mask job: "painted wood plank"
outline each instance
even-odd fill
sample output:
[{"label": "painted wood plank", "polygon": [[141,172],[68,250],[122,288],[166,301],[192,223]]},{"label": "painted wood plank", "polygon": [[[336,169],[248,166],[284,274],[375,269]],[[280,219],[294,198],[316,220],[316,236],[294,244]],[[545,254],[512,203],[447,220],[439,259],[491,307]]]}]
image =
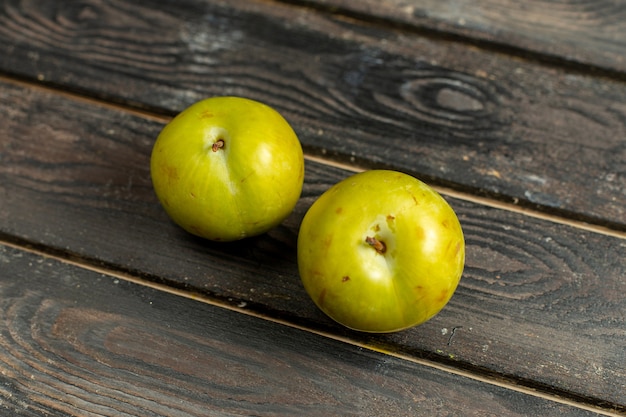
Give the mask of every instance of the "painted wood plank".
[{"label": "painted wood plank", "polygon": [[626,343],[625,312],[626,240],[593,233],[457,199],[449,199],[460,217],[467,239],[467,266],[459,289],[449,304],[437,317],[424,325],[399,334],[372,336],[349,332],[327,319],[309,300],[299,280],[295,258],[297,230],[304,213],[318,195],[351,173],[311,161],[307,162],[305,190],[295,212],[280,226],[263,236],[232,244],[216,244],[193,238],[172,224],[158,204],[151,187],[148,162],[152,144],[163,123],[153,119],[21,85],[1,84],[0,113],[10,116],[0,126],[0,234],[10,240],[46,248],[80,260],[136,274],[145,278],[216,299],[235,306],[348,337],[381,349],[433,360],[527,385],[548,387],[563,396],[596,404],[626,407]]},{"label": "painted wood plank", "polygon": [[118,102],[171,114],[206,96],[232,94],[257,98],[279,109],[293,124],[308,152],[367,167],[393,166],[436,183],[626,231],[626,177],[623,170],[626,157],[626,85],[618,81],[536,63],[443,40],[436,40],[287,5],[253,1],[205,2],[171,0],[148,5],[140,2],[114,1],[105,3],[39,2],[37,9],[26,3],[4,2],[0,14],[0,70]]},{"label": "painted wood plank", "polygon": [[63,416],[73,415],[158,416],[306,415],[317,416],[342,415],[412,416],[419,415],[460,415],[511,416],[564,414],[578,416],[591,416],[595,413],[459,376],[267,321],[144,287],[15,249],[0,246],[0,409],[12,415]]}]

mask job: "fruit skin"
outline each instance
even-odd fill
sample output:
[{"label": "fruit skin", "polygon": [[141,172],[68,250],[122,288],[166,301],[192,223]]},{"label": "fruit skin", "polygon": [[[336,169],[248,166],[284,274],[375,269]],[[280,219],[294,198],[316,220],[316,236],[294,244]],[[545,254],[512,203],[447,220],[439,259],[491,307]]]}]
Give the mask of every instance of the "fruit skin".
[{"label": "fruit skin", "polygon": [[[298,265],[301,278],[306,290],[318,307],[334,320],[354,330],[370,332],[390,332],[402,330],[425,322],[439,312],[447,303],[455,291],[463,272],[465,253],[465,246],[462,228],[454,211],[440,195],[426,184],[406,174],[385,170],[373,170],[354,175],[331,187],[310,207],[302,222],[298,238]],[[377,252],[371,237],[385,245],[384,253]]]},{"label": "fruit skin", "polygon": [[173,221],[192,234],[215,241],[230,241],[261,234],[281,223],[292,211],[300,197],[304,176],[304,161],[302,147],[293,129],[280,114],[265,104],[241,97],[212,97],[193,104],[178,115],[163,128],[154,145],[151,157],[151,174],[154,190],[163,207]]}]

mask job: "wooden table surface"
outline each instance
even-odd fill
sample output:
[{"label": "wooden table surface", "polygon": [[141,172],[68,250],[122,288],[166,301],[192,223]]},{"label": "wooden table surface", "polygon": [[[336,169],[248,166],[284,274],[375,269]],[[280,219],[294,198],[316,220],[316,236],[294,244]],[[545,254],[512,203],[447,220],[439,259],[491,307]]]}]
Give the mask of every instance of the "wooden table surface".
[{"label": "wooden table surface", "polygon": [[[0,415],[17,416],[278,416],[557,416],[626,415],[626,2],[606,0],[480,0],[215,0],[71,0],[4,0],[0,5]],[[466,271],[452,300],[435,318],[420,326],[394,334],[373,335],[350,331],[328,319],[307,296],[298,276],[295,252],[299,224],[311,203],[333,184],[356,171],[385,167],[410,173],[439,189],[459,215],[467,242]],[[154,140],[165,123],[192,102],[214,95],[240,95],[263,101],[279,110],[295,128],[306,152],[306,173],[303,194],[292,216],[267,234],[231,244],[216,244],[188,235],[170,221],[156,199],[150,182],[149,159]]]}]

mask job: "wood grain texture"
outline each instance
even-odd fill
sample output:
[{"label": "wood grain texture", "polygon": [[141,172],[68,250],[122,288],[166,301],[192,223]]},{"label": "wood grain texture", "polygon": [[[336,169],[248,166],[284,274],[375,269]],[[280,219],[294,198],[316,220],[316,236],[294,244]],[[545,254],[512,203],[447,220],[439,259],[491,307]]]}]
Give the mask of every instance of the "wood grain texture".
[{"label": "wood grain texture", "polygon": [[112,100],[171,114],[206,96],[233,94],[259,99],[279,109],[295,127],[308,152],[368,167],[394,167],[434,182],[626,231],[626,105],[626,86],[621,82],[546,66],[450,42],[439,41],[305,9],[265,2],[239,1],[202,3],[189,0],[181,2],[167,1],[147,5],[137,1],[46,2],[6,1],[0,12],[0,70]]},{"label": "wood grain texture", "polygon": [[509,0],[484,0],[478,1],[460,0],[369,0],[361,1],[339,0],[296,0],[291,2],[326,7],[365,19],[386,20],[392,24],[402,24],[420,30],[432,31],[444,36],[458,36],[469,41],[483,42],[523,54],[538,54],[545,58],[577,64],[596,69],[604,69],[623,79],[626,68],[626,39],[623,35],[626,31],[626,6],[623,2],[612,0],[561,0],[557,1],[535,0],[521,2]]},{"label": "wood grain texture", "polygon": [[510,416],[566,414],[576,416],[590,416],[594,413],[457,376],[277,324],[146,288],[0,245],[0,410],[11,415],[52,416],[106,415],[117,416],[222,416],[248,415],[265,416],[296,415],[329,416],[374,415],[378,416],[451,415]]},{"label": "wood grain texture", "polygon": [[[159,206],[150,184],[148,164],[152,143],[163,124],[143,117],[19,85],[1,84],[0,112],[11,115],[0,127],[0,232],[8,239],[48,247],[78,259],[134,273],[149,279],[281,319],[349,337],[383,350],[439,361],[535,387],[557,391],[559,395],[626,410],[626,344],[625,311],[626,245],[625,241],[459,200],[449,200],[462,221],[467,243],[466,270],[459,289],[447,307],[434,319],[415,329],[392,335],[370,336],[352,333],[331,322],[311,303],[299,280],[295,258],[297,230],[304,213],[317,196],[350,173],[312,162],[307,163],[305,189],[296,210],[282,225],[260,237],[233,244],[216,244],[193,238],[172,224]],[[451,340],[452,328],[458,329]]]}]

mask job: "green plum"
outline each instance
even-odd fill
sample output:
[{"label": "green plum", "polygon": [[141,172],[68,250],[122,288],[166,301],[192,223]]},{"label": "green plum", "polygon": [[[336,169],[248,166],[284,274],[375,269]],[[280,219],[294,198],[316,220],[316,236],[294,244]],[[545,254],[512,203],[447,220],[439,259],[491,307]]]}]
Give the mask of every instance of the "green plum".
[{"label": "green plum", "polygon": [[352,329],[368,332],[395,332],[423,323],[438,313],[448,302],[457,288],[464,268],[465,244],[461,225],[453,209],[435,190],[413,177],[403,173],[386,170],[372,170],[353,175],[333,186],[317,199],[305,215],[299,231],[297,252],[299,272],[306,291],[321,310],[336,321]]},{"label": "green plum", "polygon": [[287,121],[276,111],[263,103],[240,97],[213,97],[195,103],[182,112],[163,128],[154,145],[151,157],[151,176],[156,195],[167,213],[173,221],[192,234],[215,241],[231,241],[264,233],[281,223],[292,211],[300,197],[304,178],[304,161],[302,147],[295,133]]}]

